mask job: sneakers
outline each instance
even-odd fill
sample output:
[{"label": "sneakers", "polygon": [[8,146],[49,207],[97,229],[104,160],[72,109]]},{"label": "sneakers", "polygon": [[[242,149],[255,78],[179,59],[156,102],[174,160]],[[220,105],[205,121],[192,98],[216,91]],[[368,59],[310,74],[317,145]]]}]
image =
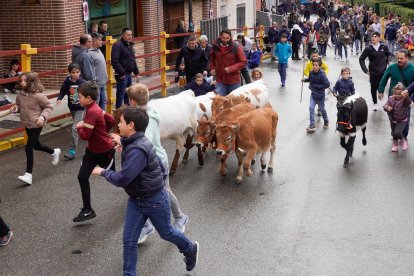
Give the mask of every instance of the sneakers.
[{"label": "sneakers", "polygon": [[31,173],[27,173],[27,171],[24,175],[20,176],[18,176],[18,179],[24,182],[29,185],[33,184],[32,183],[32,175]]},{"label": "sneakers", "polygon": [[55,148],[57,149],[54,149],[54,153],[52,154],[53,160],[52,158],[52,163],[53,165],[57,165],[59,161],[59,158],[61,151],[59,148]]},{"label": "sneakers", "polygon": [[197,264],[199,249],[199,244],[196,240],[193,244],[193,250],[189,253],[184,254],[185,257],[184,260],[186,264],[186,270],[188,271],[192,271]]},{"label": "sneakers", "polygon": [[324,122],[323,128],[325,129],[329,128],[329,122]]},{"label": "sneakers", "polygon": [[376,104],[374,104],[373,109],[373,111],[377,111],[378,109],[378,105]]},{"label": "sneakers", "polygon": [[141,244],[146,240],[148,236],[154,232],[155,230],[154,226],[150,224],[149,226],[144,225],[144,226],[141,231],[137,244]]},{"label": "sneakers", "polygon": [[393,140],[392,145],[391,151],[393,152],[397,152],[398,150],[398,141],[397,140]]},{"label": "sneakers", "polygon": [[81,212],[78,215],[78,216],[73,219],[73,222],[82,222],[96,217],[96,213],[92,209],[88,209],[82,208]]},{"label": "sneakers", "polygon": [[309,132],[314,132],[316,128],[315,127],[315,126],[310,125],[307,129],[306,127],[306,131]]},{"label": "sneakers", "polygon": [[9,244],[12,239],[13,235],[13,232],[10,230],[9,230],[6,236],[0,238],[0,246],[5,246]]},{"label": "sneakers", "polygon": [[176,229],[182,233],[186,232],[185,231],[185,226],[188,222],[189,219],[187,215],[183,214],[184,215],[180,218],[176,219],[173,225]]},{"label": "sneakers", "polygon": [[65,160],[70,160],[74,159],[76,154],[76,150],[72,149],[69,149],[67,154],[64,155]]},{"label": "sneakers", "polygon": [[400,141],[400,145],[401,145],[403,151],[406,151],[408,148],[408,143],[406,139],[404,138],[403,137]]}]

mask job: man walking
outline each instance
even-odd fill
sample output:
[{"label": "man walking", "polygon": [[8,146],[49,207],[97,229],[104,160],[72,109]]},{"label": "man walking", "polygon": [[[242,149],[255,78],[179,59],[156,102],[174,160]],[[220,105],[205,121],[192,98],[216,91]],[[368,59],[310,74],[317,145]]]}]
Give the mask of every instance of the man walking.
[{"label": "man walking", "polygon": [[73,45],[72,52],[72,63],[76,63],[80,65],[81,69],[81,78],[87,81],[95,81],[96,79],[92,64],[92,59],[88,51],[92,47],[93,41],[91,35],[87,34],[82,34],[79,40],[80,45]]},{"label": "man walking", "polygon": [[139,80],[138,77],[139,70],[135,60],[135,53],[133,47],[132,34],[132,30],[127,27],[122,30],[122,38],[116,42],[113,46],[111,54],[111,62],[113,67],[115,71],[116,89],[116,108],[119,108],[123,103],[129,105],[129,101],[128,97],[125,92],[125,89],[131,85],[132,81],[132,73],[137,76],[137,81]]},{"label": "man walking", "polygon": [[108,78],[106,67],[106,61],[104,56],[100,49],[101,49],[102,45],[102,38],[100,34],[91,34],[93,41],[92,48],[88,51],[92,59],[92,64],[96,78],[96,82],[98,86],[99,90],[98,98],[96,102],[102,110],[106,110],[106,104],[107,100],[106,91],[106,86]]},{"label": "man walking", "polygon": [[[377,103],[377,91],[379,87],[379,83],[382,78],[387,67],[390,61],[390,53],[388,47],[384,44],[380,42],[380,33],[373,32],[371,40],[371,44],[364,49],[359,59],[360,66],[364,73],[368,75],[370,83],[372,100],[374,105],[372,110],[376,111],[378,110]],[[368,56],[369,62],[369,70],[366,65],[365,61]]]},{"label": "man walking", "polygon": [[180,64],[182,63],[182,59],[184,59],[185,70],[186,76],[186,83],[190,83],[197,73],[203,73],[207,69],[208,61],[205,51],[203,51],[197,41],[196,37],[193,35],[189,37],[187,45],[182,48],[178,55],[176,60],[175,73],[175,77],[178,76]]},{"label": "man walking", "polygon": [[216,76],[216,92],[221,95],[224,96],[240,86],[240,71],[246,65],[247,61],[242,48],[236,44],[232,42],[231,31],[229,30],[222,30],[219,37],[213,45],[213,49],[211,54],[210,61],[211,74]]}]

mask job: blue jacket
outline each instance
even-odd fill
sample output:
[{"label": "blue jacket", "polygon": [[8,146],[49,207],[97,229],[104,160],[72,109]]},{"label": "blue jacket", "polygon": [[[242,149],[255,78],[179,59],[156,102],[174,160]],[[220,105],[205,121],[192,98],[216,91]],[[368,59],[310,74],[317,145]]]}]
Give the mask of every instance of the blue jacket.
[{"label": "blue jacket", "polygon": [[397,26],[393,23],[392,23],[388,25],[385,31],[385,38],[389,41],[391,41],[396,40],[397,34],[397,30],[398,30]]},{"label": "blue jacket", "polygon": [[308,82],[310,82],[309,89],[311,90],[311,94],[313,98],[317,100],[321,100],[324,99],[325,95],[325,89],[329,88],[330,86],[329,80],[327,78],[322,69],[315,73],[313,70],[310,73],[309,78],[308,78],[303,81]]},{"label": "blue jacket", "polygon": [[290,45],[286,41],[286,43],[279,42],[281,43],[278,43],[274,51],[274,53],[278,58],[279,61],[278,62],[282,64],[287,64],[288,62],[289,57],[291,57],[292,53],[292,49]]},{"label": "blue jacket", "polygon": [[135,53],[133,47],[133,45],[121,38],[121,39],[116,42],[113,46],[111,54],[111,63],[115,71],[115,73],[121,77],[126,74],[130,75],[128,74],[134,73],[136,76],[139,72],[135,59]]},{"label": "blue jacket", "polygon": [[333,88],[333,91],[335,94],[344,95],[350,94],[354,96],[355,92],[354,84],[351,77],[347,80],[341,78],[338,80]]},{"label": "blue jacket", "polygon": [[206,93],[214,90],[215,89],[215,85],[208,85],[206,81],[203,78],[203,82],[200,86],[196,84],[195,79],[193,79],[190,83],[185,86],[186,91],[188,89],[194,90],[193,91],[196,97],[199,96],[206,94]]},{"label": "blue jacket", "polygon": [[259,66],[260,64],[262,53],[258,48],[256,51],[251,50],[251,51],[248,52],[248,65],[249,69],[253,69]]},{"label": "blue jacket", "polygon": [[150,141],[145,136],[144,132],[138,132],[127,138],[121,140],[123,148],[121,156],[122,167],[120,171],[116,172],[109,170],[103,170],[101,174],[109,182],[115,186],[124,188],[126,193],[133,198],[149,196],[163,189],[165,182],[166,175],[164,175],[165,170],[160,160],[157,156],[154,148]]},{"label": "blue jacket", "polygon": [[80,78],[75,82],[72,81],[70,76],[68,76],[63,83],[61,87],[60,92],[57,98],[57,100],[62,100],[67,94],[68,98],[68,107],[70,111],[77,111],[84,110],[84,109],[79,103],[78,95],[77,90],[78,86],[85,82],[85,80],[81,78]]}]

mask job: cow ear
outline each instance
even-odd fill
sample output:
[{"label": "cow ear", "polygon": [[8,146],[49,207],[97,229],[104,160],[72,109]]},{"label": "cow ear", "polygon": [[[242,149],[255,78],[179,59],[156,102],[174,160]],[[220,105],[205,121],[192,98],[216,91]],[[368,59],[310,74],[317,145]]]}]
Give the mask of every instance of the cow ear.
[{"label": "cow ear", "polygon": [[203,103],[199,103],[200,109],[204,112],[206,112],[206,108]]},{"label": "cow ear", "polygon": [[239,128],[240,127],[238,123],[234,124],[233,125],[232,123],[231,128],[233,132],[238,132]]}]

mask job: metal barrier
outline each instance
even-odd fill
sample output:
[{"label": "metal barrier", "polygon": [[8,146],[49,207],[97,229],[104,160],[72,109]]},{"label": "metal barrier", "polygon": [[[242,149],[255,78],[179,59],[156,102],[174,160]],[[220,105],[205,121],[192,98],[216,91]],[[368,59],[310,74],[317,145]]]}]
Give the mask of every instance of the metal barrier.
[{"label": "metal barrier", "polygon": [[[177,37],[189,36],[194,34],[198,36],[201,35],[201,31],[199,30],[193,33],[171,34],[163,32],[158,36],[134,37],[132,41],[138,41],[159,40],[160,47],[160,51],[146,54],[136,55],[136,59],[143,59],[156,56],[160,56],[160,68],[146,71],[139,73],[139,76],[143,76],[160,73],[160,84],[149,88],[150,91],[160,89],[163,97],[167,96],[167,89],[174,81],[167,81],[167,71],[174,69],[176,65],[170,66],[167,65],[167,55],[177,53],[180,49],[167,50],[167,39]],[[0,51],[0,57],[5,57],[10,56],[21,55],[22,72],[31,72],[32,57],[40,53],[72,49],[73,45],[65,45],[37,48],[32,48],[30,44],[21,44],[21,50],[14,50]],[[111,62],[111,56],[112,46],[118,41],[110,36],[106,36],[106,40],[102,43],[106,45],[106,57],[108,80],[107,87],[107,104],[106,111],[111,114],[114,101],[114,90],[115,78]],[[242,31],[246,37],[249,30],[259,30],[259,35],[253,39],[260,39],[259,48],[263,50],[264,25],[257,28],[248,28],[246,25],[244,28],[236,29],[231,29],[231,31]],[[58,69],[38,72],[39,77],[50,76],[68,72],[66,67]],[[24,132],[24,128],[17,128],[6,132],[0,133],[0,140],[19,133]],[[0,150],[8,149],[17,144],[13,139],[6,141],[0,141]],[[53,122],[71,116],[69,112],[64,114],[50,118],[48,122]],[[0,79],[0,84],[10,83],[19,81],[17,76],[12,78]],[[15,104],[9,104],[0,107],[0,111],[4,111],[9,109]],[[58,92],[46,96],[50,99],[55,98],[60,94]],[[24,138],[15,138],[19,141]]]}]

